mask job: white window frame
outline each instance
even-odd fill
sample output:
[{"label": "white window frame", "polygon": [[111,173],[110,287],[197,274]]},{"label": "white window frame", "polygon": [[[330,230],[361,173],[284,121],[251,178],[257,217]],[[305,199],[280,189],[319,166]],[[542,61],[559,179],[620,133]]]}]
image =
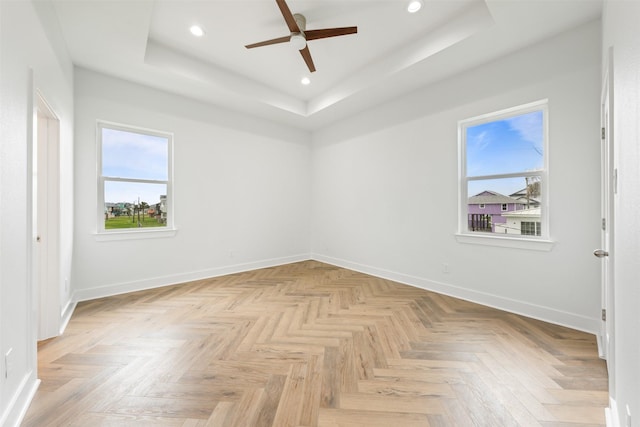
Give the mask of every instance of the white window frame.
[{"label": "white window frame", "polygon": [[[554,242],[550,239],[549,220],[549,181],[548,177],[549,165],[549,124],[548,99],[538,101],[493,112],[458,121],[458,169],[459,173],[458,186],[458,229],[456,236],[457,242],[494,246],[549,251],[553,248]],[[468,177],[466,170],[466,140],[467,128],[478,125],[529,113],[542,110],[543,116],[543,166],[541,170],[481,176]],[[541,210],[541,236],[523,236],[519,235],[473,232],[468,230],[468,185],[469,181],[522,177],[539,176],[541,188],[540,206]]]},{"label": "white window frame", "polygon": [[[172,237],[176,233],[173,204],[173,133],[106,121],[98,120],[96,124],[97,180],[97,229],[96,236],[97,240],[120,240],[167,237]],[[114,177],[102,175],[102,132],[103,128],[160,137],[167,138],[168,142],[168,173],[167,180],[160,180]],[[106,181],[160,184],[166,184],[166,199],[167,219],[166,226],[162,227],[113,229],[105,229],[104,217],[105,201],[104,189]]]}]

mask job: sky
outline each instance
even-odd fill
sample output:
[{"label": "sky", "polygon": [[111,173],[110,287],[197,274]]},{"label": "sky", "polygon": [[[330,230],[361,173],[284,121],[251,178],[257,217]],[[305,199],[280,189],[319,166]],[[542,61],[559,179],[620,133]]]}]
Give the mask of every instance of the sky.
[{"label": "sky", "polygon": [[[504,119],[467,127],[466,132],[466,159],[467,176],[472,177],[541,170],[543,166],[543,149],[544,145],[543,116],[541,110]],[[485,190],[489,190],[508,195],[526,187],[524,177],[474,181],[469,181],[468,188],[468,195],[472,196]]]},{"label": "sky", "polygon": [[[154,136],[111,129],[102,128],[102,170],[103,176],[129,178],[164,180],[168,180],[168,139],[164,137]],[[107,203],[133,202],[144,201],[151,205],[160,202],[160,195],[166,194],[166,184],[138,183],[131,183],[107,181],[105,185],[105,199]]]}]

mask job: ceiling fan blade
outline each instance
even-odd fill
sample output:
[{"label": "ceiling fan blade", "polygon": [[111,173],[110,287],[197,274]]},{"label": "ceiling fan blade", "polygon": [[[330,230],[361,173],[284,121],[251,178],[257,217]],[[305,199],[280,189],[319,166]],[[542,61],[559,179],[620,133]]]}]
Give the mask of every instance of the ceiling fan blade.
[{"label": "ceiling fan blade", "polygon": [[307,41],[320,39],[333,37],[346,35],[353,34],[357,33],[357,26],[352,27],[332,28],[325,29],[311,30],[304,31],[305,36]]},{"label": "ceiling fan blade", "polygon": [[285,1],[286,0],[275,0],[280,9],[286,23],[291,33],[297,33],[301,32],[299,27],[293,15]]},{"label": "ceiling fan blade", "polygon": [[308,46],[304,46],[306,47],[300,51],[301,54],[305,62],[308,67],[310,72],[314,72],[316,71],[315,66],[312,59]]},{"label": "ceiling fan blade", "polygon": [[281,43],[289,42],[291,36],[286,36],[278,38],[277,38],[260,42],[244,46],[248,49],[264,46]]}]

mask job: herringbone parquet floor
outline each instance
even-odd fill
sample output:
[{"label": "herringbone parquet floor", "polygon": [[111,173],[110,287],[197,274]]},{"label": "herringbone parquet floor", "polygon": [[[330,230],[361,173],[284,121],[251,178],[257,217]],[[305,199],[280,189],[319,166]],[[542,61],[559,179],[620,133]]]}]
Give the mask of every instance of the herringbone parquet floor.
[{"label": "herringbone parquet floor", "polygon": [[80,303],[64,335],[39,345],[39,375],[42,381],[23,426],[369,426],[604,426],[604,409],[608,402],[606,364],[598,358],[594,336],[317,262],[309,261]]}]

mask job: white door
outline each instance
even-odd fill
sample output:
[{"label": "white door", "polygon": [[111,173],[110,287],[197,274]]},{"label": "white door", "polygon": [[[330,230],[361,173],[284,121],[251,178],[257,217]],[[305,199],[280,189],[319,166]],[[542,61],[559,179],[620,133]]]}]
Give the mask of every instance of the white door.
[{"label": "white door", "polygon": [[602,127],[601,158],[601,211],[602,215],[601,234],[601,247],[593,253],[600,259],[601,265],[602,300],[602,325],[601,332],[602,356],[607,359],[610,382],[610,389],[614,389],[613,384],[615,377],[613,370],[615,343],[614,330],[615,315],[614,310],[614,284],[613,269],[614,257],[613,248],[614,214],[614,200],[616,189],[616,171],[614,165],[613,112],[612,98],[613,94],[612,66],[612,51],[610,50],[604,77],[601,101],[601,123]]},{"label": "white door", "polygon": [[37,110],[35,167],[34,168],[36,189],[35,212],[36,216],[35,223],[37,236],[35,262],[36,270],[33,275],[37,281],[38,321],[38,328],[37,339],[41,340],[53,337],[59,334],[61,318],[61,303],[59,228],[59,121],[44,99],[38,94],[36,98]]}]

